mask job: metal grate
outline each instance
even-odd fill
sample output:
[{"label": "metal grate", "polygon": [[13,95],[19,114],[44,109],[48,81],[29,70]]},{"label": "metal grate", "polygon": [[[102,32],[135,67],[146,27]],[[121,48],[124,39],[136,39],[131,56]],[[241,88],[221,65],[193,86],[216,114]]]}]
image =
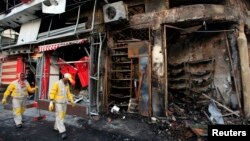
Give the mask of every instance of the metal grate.
[{"label": "metal grate", "polygon": [[140,5],[129,6],[128,9],[128,16],[130,17],[134,15],[139,14],[145,13],[145,5],[144,4],[140,4]]}]

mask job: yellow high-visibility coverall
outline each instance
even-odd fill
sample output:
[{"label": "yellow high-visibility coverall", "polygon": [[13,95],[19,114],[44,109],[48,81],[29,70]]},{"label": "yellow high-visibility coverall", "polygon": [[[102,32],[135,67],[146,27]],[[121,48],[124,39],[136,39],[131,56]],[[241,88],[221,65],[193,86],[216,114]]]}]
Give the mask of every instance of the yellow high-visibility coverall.
[{"label": "yellow high-visibility coverall", "polygon": [[26,86],[22,87],[21,86],[18,82],[18,80],[15,80],[8,86],[4,94],[4,95],[3,99],[7,99],[7,98],[10,94],[12,97],[12,103],[14,119],[16,125],[22,124],[22,116],[25,110],[25,102],[28,95],[28,92],[33,93],[34,93],[35,89],[36,88],[31,88],[29,84],[26,80],[24,81],[25,85]]},{"label": "yellow high-visibility coverall", "polygon": [[56,119],[54,127],[55,130],[59,130],[59,133],[62,133],[66,131],[65,125],[64,124],[64,118],[66,113],[67,107],[67,103],[68,99],[71,103],[74,103],[73,99],[73,95],[71,93],[69,88],[69,84],[64,84],[64,83],[62,79],[58,81],[53,85],[53,86],[50,92],[50,100],[53,100],[55,103],[55,109]]}]

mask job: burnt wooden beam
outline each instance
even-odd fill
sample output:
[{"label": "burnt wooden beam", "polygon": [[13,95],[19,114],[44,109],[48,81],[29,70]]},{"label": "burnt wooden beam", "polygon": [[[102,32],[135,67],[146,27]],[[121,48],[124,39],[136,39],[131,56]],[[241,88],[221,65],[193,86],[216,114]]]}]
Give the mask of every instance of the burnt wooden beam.
[{"label": "burnt wooden beam", "polygon": [[215,21],[222,21],[237,22],[239,19],[245,17],[241,15],[240,16],[240,12],[230,7],[222,5],[206,4],[198,4],[196,5],[191,5],[174,8],[166,10],[162,10],[158,12],[153,12],[144,14],[140,14],[132,16],[130,21],[130,25],[140,29],[141,26],[145,27],[146,26],[150,26],[156,29],[160,28],[160,24],[164,24],[179,23],[186,22],[210,20]]}]

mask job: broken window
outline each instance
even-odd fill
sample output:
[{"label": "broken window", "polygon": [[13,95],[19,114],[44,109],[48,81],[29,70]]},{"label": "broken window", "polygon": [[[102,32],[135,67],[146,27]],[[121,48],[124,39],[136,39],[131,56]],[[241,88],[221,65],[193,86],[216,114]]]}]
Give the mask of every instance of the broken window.
[{"label": "broken window", "polygon": [[[38,39],[40,39],[53,36],[60,35],[72,32],[86,29],[86,24],[88,21],[88,17],[85,15],[80,14],[78,20],[78,13],[84,13],[83,11],[85,6],[80,6],[80,10],[79,7],[75,7],[68,10],[65,13],[52,16],[49,16],[42,19],[41,23],[41,27],[39,31]],[[77,25],[77,29],[76,27]]]},{"label": "broken window", "polygon": [[1,2],[1,5],[5,6],[5,11],[9,10],[13,8],[22,3],[22,1],[20,0],[3,0],[3,2]]},{"label": "broken window", "polygon": [[1,34],[0,41],[0,46],[4,46],[16,44],[19,34],[19,33],[12,29],[8,29],[4,30]]}]

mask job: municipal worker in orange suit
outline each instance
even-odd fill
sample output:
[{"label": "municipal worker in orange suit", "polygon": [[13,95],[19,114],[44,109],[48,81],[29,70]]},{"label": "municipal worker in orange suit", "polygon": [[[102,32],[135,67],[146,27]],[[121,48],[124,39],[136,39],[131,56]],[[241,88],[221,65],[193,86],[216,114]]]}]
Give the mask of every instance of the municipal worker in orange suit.
[{"label": "municipal worker in orange suit", "polygon": [[6,104],[7,97],[10,95],[12,96],[12,103],[14,119],[15,123],[17,128],[21,128],[22,126],[22,116],[25,110],[25,104],[28,94],[28,92],[33,93],[34,93],[37,88],[38,87],[32,88],[31,88],[29,83],[25,79],[25,74],[23,73],[19,73],[17,77],[18,79],[10,83],[5,92],[2,100],[2,104]]},{"label": "municipal worker in orange suit", "polygon": [[73,107],[75,106],[74,99],[73,101],[73,96],[70,91],[69,84],[69,83],[73,85],[75,84],[75,82],[72,78],[71,74],[67,73],[66,73],[63,75],[63,79],[58,80],[60,81],[55,82],[51,90],[50,91],[50,98],[49,111],[52,111],[54,108],[54,103],[55,105],[55,112],[56,118],[54,128],[55,131],[59,131],[60,135],[61,133],[61,138],[63,139],[67,137],[66,130],[64,123],[64,120],[66,112],[67,106],[67,102],[70,101]]}]

